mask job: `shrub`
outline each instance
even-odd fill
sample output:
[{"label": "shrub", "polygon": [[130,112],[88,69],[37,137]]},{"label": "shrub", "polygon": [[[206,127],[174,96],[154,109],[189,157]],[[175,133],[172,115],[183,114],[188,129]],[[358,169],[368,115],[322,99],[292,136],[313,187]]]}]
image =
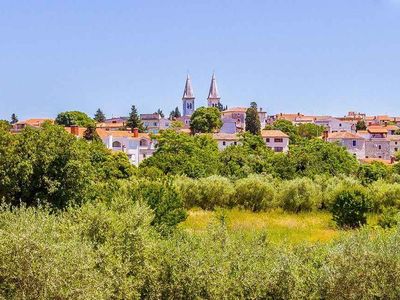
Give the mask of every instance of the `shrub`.
[{"label": "shrub", "polygon": [[217,207],[228,207],[232,206],[232,197],[234,194],[234,188],[232,182],[228,179],[224,177],[218,176],[211,176],[206,178],[202,178],[198,180],[199,199],[198,206],[204,209],[213,209]]},{"label": "shrub", "polygon": [[397,225],[399,222],[399,211],[396,209],[392,207],[388,208],[384,208],[382,213],[379,217],[378,221],[378,225],[382,227],[383,228],[391,228],[397,226]]},{"label": "shrub", "polygon": [[352,177],[344,176],[338,176],[336,177],[317,177],[316,182],[320,184],[323,195],[322,198],[322,208],[331,209],[334,201],[338,193],[340,193],[345,187],[352,186],[358,188],[362,188],[361,183],[356,179]]},{"label": "shrub", "polygon": [[198,180],[186,177],[176,177],[174,181],[174,184],[178,193],[179,193],[182,198],[185,207],[188,209],[192,208],[196,206],[199,206],[200,202],[200,191],[199,187]]},{"label": "shrub", "polygon": [[381,212],[384,208],[391,207],[400,208],[400,183],[395,183],[391,184],[382,180],[378,180],[369,185],[368,188],[369,196],[371,200],[372,208],[374,212]]},{"label": "shrub", "polygon": [[276,192],[276,188],[272,182],[272,178],[261,176],[251,176],[246,178],[240,179],[235,182],[235,204],[254,211],[258,211],[267,209],[272,208],[276,206],[275,197]]},{"label": "shrub", "polygon": [[283,181],[279,187],[280,191],[278,195],[280,204],[282,208],[288,211],[295,212],[297,213],[301,211],[310,211],[319,207],[321,203],[321,196],[320,187],[316,184],[310,179],[305,177],[303,178],[299,178],[289,181]]},{"label": "shrub", "polygon": [[366,224],[366,213],[369,208],[369,203],[364,189],[360,188],[349,187],[341,190],[335,197],[334,202],[332,207],[333,219],[339,227],[346,228],[355,228],[360,226]]}]

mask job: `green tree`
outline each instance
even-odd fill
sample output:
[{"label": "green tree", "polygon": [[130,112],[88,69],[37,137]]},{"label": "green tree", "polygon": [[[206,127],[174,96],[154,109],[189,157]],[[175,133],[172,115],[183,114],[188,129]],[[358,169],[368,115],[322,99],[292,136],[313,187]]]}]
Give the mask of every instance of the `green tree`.
[{"label": "green tree", "polygon": [[264,128],[266,129],[273,130],[280,130],[288,135],[289,135],[291,145],[292,144],[297,144],[301,139],[298,132],[298,127],[294,125],[291,121],[279,119],[275,121],[272,125],[268,125]]},{"label": "green tree", "polygon": [[175,109],[170,112],[169,118],[172,120],[176,119],[181,117],[181,114],[178,107],[175,108]]},{"label": "green tree", "polygon": [[367,219],[366,214],[369,209],[369,202],[365,193],[363,189],[351,187],[347,187],[337,194],[334,200],[332,209],[333,219],[339,227],[346,228],[356,228],[366,224]]},{"label": "green tree", "polygon": [[61,125],[68,127],[75,125],[82,127],[87,127],[93,124],[94,124],[94,120],[92,119],[86,114],[82,112],[78,111],[67,111],[58,114],[55,121],[56,124]]},{"label": "green tree", "polygon": [[101,139],[96,130],[96,126],[94,125],[89,125],[84,132],[83,137],[85,139],[88,141],[97,141],[101,142]]},{"label": "green tree", "polygon": [[323,126],[321,126],[314,124],[310,123],[306,123],[304,124],[300,124],[297,129],[298,133],[301,137],[309,139],[317,137],[320,137],[325,129]]},{"label": "green tree", "polygon": [[139,130],[139,132],[144,132],[145,129],[139,115],[135,105],[132,105],[130,115],[129,113],[129,117],[126,123],[126,126],[133,129],[134,128],[138,128]]},{"label": "green tree", "polygon": [[190,124],[190,128],[193,133],[210,133],[214,132],[219,129],[222,125],[221,116],[220,111],[215,107],[201,107],[196,109],[191,117]]},{"label": "green tree", "polygon": [[100,108],[96,111],[96,112],[94,116],[94,120],[99,123],[101,123],[105,121],[106,120],[106,116],[105,115]]},{"label": "green tree", "polygon": [[367,129],[366,124],[364,120],[359,120],[356,124],[356,130],[358,131],[362,130],[366,130]]},{"label": "green tree", "polygon": [[251,102],[250,106],[246,111],[245,123],[245,127],[246,131],[251,133],[254,135],[259,135],[261,130],[261,126],[258,114],[257,105],[255,102]]},{"label": "green tree", "polygon": [[15,113],[14,112],[11,116],[11,119],[10,124],[14,124],[18,122],[18,119]]},{"label": "green tree", "polygon": [[270,149],[266,147],[261,137],[247,132],[246,132],[240,135],[240,139],[237,145],[232,145],[224,149],[219,155],[220,165],[220,174],[224,176],[235,178],[241,178],[246,177],[251,174],[272,173],[271,160],[274,154]]},{"label": "green tree", "polygon": [[155,112],[155,114],[159,114],[161,118],[165,118],[163,117],[165,116],[163,112],[160,108]]},{"label": "green tree", "polygon": [[0,128],[2,128],[8,130],[11,128],[11,125],[9,121],[5,120],[0,120]]},{"label": "green tree", "polygon": [[342,174],[354,174],[358,167],[358,162],[354,156],[352,155],[343,147],[334,143],[329,143],[319,139],[314,139],[310,140],[304,140],[299,144],[291,146],[289,154],[296,171],[296,174],[302,176],[310,176],[312,177],[319,174],[337,175]]},{"label": "green tree", "polygon": [[359,178],[362,183],[366,185],[371,183],[380,179],[387,179],[391,172],[390,168],[383,163],[381,162],[373,162],[369,164],[361,164],[358,169],[357,173],[357,177]]},{"label": "green tree", "polygon": [[145,160],[141,163],[140,168],[149,167],[155,167],[161,170],[166,174],[180,174],[195,178],[204,177],[215,174],[219,170],[218,155],[219,153],[216,141],[209,135],[199,135],[191,136],[187,134],[177,132],[173,130],[164,130],[157,135],[157,148],[153,156]]}]

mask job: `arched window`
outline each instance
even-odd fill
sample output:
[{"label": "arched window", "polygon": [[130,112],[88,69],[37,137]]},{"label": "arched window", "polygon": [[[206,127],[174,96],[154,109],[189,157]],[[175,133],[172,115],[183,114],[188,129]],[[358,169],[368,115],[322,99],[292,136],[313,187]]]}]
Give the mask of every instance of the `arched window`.
[{"label": "arched window", "polygon": [[115,148],[121,148],[121,143],[119,141],[115,141],[112,143],[112,147]]}]

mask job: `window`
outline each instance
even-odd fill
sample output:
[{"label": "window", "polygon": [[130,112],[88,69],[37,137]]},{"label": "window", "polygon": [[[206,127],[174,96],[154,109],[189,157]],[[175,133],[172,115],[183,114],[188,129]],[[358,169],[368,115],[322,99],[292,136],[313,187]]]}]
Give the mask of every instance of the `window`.
[{"label": "window", "polygon": [[397,152],[398,150],[397,146],[395,149],[394,147],[394,151]]},{"label": "window", "polygon": [[352,142],[352,146],[355,147],[357,144],[356,140],[353,140]]},{"label": "window", "polygon": [[274,147],[274,151],[277,152],[283,152],[283,147]]},{"label": "window", "polygon": [[237,145],[237,142],[235,140],[234,145]]},{"label": "window", "polygon": [[121,147],[121,143],[119,141],[115,141],[112,143],[112,147],[119,148]]},{"label": "window", "polygon": [[378,156],[378,158],[382,158],[382,156]]},{"label": "window", "polygon": [[339,123],[339,127],[342,127],[342,125],[343,124]]},{"label": "window", "polygon": [[382,148],[382,146],[380,145],[378,145],[378,149],[381,150]]},{"label": "window", "polygon": [[224,141],[222,143],[224,147],[226,144],[226,142]]},{"label": "window", "polygon": [[270,142],[270,138],[266,138],[266,142],[269,143]]},{"label": "window", "polygon": [[143,159],[145,159],[146,158],[146,154],[143,154]]},{"label": "window", "polygon": [[395,142],[395,145],[399,144],[397,143],[399,142]]},{"label": "window", "polygon": [[278,143],[282,143],[283,141],[283,139],[281,138],[276,138],[275,137],[274,142]]},{"label": "window", "polygon": [[140,146],[147,146],[147,141],[145,140],[140,140],[139,144],[140,142]]},{"label": "window", "polygon": [[154,121],[153,126],[157,126],[157,122],[155,122]]}]

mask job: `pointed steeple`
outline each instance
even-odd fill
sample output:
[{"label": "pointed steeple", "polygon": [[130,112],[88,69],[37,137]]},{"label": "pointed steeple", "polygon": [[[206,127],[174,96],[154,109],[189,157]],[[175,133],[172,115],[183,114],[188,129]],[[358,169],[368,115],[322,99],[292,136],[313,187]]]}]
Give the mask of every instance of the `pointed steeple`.
[{"label": "pointed steeple", "polygon": [[194,102],[195,98],[189,74],[188,73],[185,85],[184,92],[182,97],[183,105],[183,116],[188,116],[192,115],[195,109],[195,104]]},{"label": "pointed steeple", "polygon": [[208,99],[217,99],[219,100],[220,98],[217,86],[216,80],[215,73],[213,73],[210,86],[208,97]]},{"label": "pointed steeple", "polygon": [[189,74],[188,73],[185,85],[184,92],[182,98],[183,99],[193,99],[195,98],[192,86],[191,81]]}]

